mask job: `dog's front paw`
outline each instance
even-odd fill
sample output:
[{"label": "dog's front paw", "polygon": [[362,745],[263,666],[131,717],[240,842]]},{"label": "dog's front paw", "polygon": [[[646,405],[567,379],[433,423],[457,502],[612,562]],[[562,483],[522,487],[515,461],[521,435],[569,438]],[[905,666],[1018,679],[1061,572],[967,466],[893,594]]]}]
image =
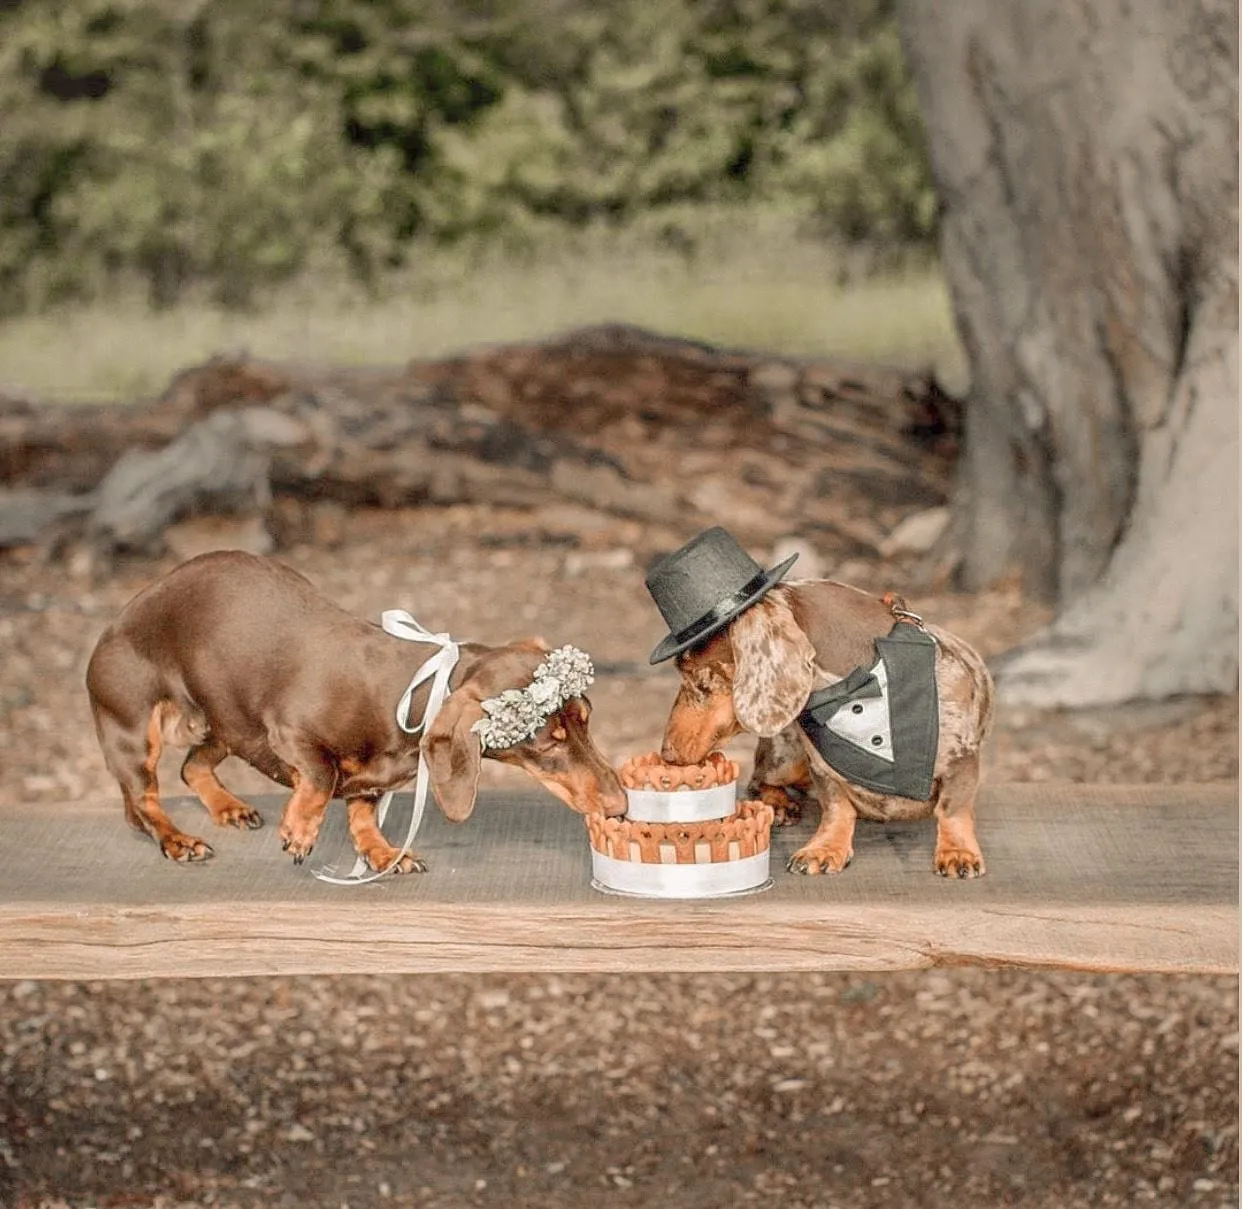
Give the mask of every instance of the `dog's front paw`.
[{"label": "dog's front paw", "polygon": [[282,850],[291,853],[294,865],[301,865],[314,849],[314,843],[301,843],[286,837],[282,842]]},{"label": "dog's front paw", "polygon": [[842,872],[853,858],[853,852],[851,848],[843,846],[808,844],[794,853],[787,863],[787,871],[811,875],[831,872]]},{"label": "dog's front paw", "polygon": [[303,831],[297,832],[283,824],[281,829],[282,843],[282,850],[291,854],[295,865],[300,865],[313,850],[317,839],[317,832]]},{"label": "dog's front paw", "polygon": [[392,847],[382,847],[376,846],[361,852],[364,861],[373,872],[390,871],[395,874],[425,873],[428,869],[425,860],[416,854],[407,850],[403,851]]},{"label": "dog's front paw", "polygon": [[166,836],[160,840],[160,850],[166,858],[181,863],[186,863],[206,861],[214,856],[214,850],[204,840],[181,833]]},{"label": "dog's front paw", "polygon": [[973,849],[947,844],[937,846],[934,859],[935,871],[940,875],[947,878],[970,879],[983,876],[986,870],[982,854],[977,848]]}]

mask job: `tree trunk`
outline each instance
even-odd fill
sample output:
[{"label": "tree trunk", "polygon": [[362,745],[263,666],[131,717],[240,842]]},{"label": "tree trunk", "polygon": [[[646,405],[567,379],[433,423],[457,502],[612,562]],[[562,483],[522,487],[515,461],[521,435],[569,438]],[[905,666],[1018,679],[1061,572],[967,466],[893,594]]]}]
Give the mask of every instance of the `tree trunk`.
[{"label": "tree trunk", "polygon": [[943,211],[942,254],[972,372],[956,510],[966,587],[975,588],[1019,572],[1028,591],[1059,604],[1051,629],[1001,662],[998,678],[1002,695],[1025,703],[1079,705],[1236,688],[1238,669],[1237,6],[1212,0],[1133,4],[1125,0],[1036,0],[999,5],[990,0],[901,0],[901,31],[922,104]]}]

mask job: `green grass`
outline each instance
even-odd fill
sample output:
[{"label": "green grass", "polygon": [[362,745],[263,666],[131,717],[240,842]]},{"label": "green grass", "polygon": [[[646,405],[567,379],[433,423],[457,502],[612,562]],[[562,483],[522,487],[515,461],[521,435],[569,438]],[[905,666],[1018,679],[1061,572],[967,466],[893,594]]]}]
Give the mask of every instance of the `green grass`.
[{"label": "green grass", "polygon": [[757,222],[753,227],[708,234],[692,261],[658,249],[650,238],[589,235],[559,240],[554,251],[541,254],[430,252],[380,299],[313,282],[286,287],[253,313],[230,312],[198,301],[153,314],[137,296],[0,322],[0,387],[18,387],[43,398],[71,401],[131,401],[158,393],[175,372],[221,352],[245,352],[263,358],[378,365],[440,355],[482,343],[530,339],[591,322],[618,321],[729,346],[806,356],[840,356],[912,367],[931,364],[952,389],[965,386],[965,367],[944,282],[933,265],[845,282],[842,258],[821,244]]}]

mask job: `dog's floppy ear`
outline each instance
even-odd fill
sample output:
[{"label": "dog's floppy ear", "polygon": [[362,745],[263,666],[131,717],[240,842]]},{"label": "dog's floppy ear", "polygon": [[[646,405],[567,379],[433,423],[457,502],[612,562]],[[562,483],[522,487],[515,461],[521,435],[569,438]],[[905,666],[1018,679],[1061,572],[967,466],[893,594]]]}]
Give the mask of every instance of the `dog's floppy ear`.
[{"label": "dog's floppy ear", "polygon": [[741,613],[729,626],[735,664],[732,694],[735,716],[745,729],[762,737],[771,737],[789,725],[804,706],[810,694],[813,681],[814,648],[783,600],[770,595]]},{"label": "dog's floppy ear", "polygon": [[472,725],[484,715],[480,698],[466,686],[449,695],[421,741],[420,756],[443,814],[454,823],[468,819],[474,808],[481,767],[482,749],[479,736],[471,732]]}]

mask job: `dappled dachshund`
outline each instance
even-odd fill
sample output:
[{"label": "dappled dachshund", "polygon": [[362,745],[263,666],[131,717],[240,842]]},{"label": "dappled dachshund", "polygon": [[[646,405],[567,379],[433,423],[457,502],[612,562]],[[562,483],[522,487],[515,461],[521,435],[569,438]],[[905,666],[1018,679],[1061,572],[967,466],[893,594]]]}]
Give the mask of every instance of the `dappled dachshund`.
[{"label": "dappled dachshund", "polygon": [[[579,694],[559,703],[533,732],[506,746],[480,742],[479,728],[486,725],[484,703],[531,685],[550,652],[541,638],[495,647],[463,642],[444,705],[421,738],[398,727],[395,710],[414,673],[437,648],[399,640],[334,605],[298,573],[278,562],[235,551],[205,554],[179,566],[135,597],[100,637],[85,677],[105,765],[119,782],[128,822],[155,839],[166,858],[195,862],[212,856],[210,845],[177,829],[161,805],[157,768],[164,744],[190,748],[180,773],[217,825],[257,829],[262,817],[220,783],[214,769],[232,754],[292,791],[279,830],[286,849],[300,864],[314,847],[329,800],[344,798],[353,844],[370,869],[415,872],[427,867],[413,852],[399,856],[376,825],[377,799],[412,778],[422,757],[441,810],[451,821],[464,821],[473,811],[482,756],[524,769],[557,797],[581,813],[623,814],[627,802],[617,777],[588,734],[589,701]],[[413,695],[409,718],[421,720],[429,689],[425,682]]]},{"label": "dappled dachshund", "polygon": [[[794,560],[765,573],[723,530],[714,528],[652,567],[647,583],[671,630],[652,654],[652,663],[675,656],[682,682],[666,726],[662,754],[666,761],[692,765],[742,730],[761,736],[748,795],[773,804],[779,822],[796,822],[804,794],[818,802],[821,816],[816,834],[788,861],[791,872],[838,872],[851,862],[856,818],[884,821],[936,817],[935,870],[946,877],[977,878],[986,869],[975,831],[975,802],[980,774],[980,750],[993,718],[993,683],[983,660],[966,642],[910,614],[899,599],[880,599],[847,585],[825,580],[778,582]],[[902,668],[914,668],[908,680],[915,685],[920,661],[926,667],[921,698],[912,691],[910,708],[897,708],[905,689]]]}]

